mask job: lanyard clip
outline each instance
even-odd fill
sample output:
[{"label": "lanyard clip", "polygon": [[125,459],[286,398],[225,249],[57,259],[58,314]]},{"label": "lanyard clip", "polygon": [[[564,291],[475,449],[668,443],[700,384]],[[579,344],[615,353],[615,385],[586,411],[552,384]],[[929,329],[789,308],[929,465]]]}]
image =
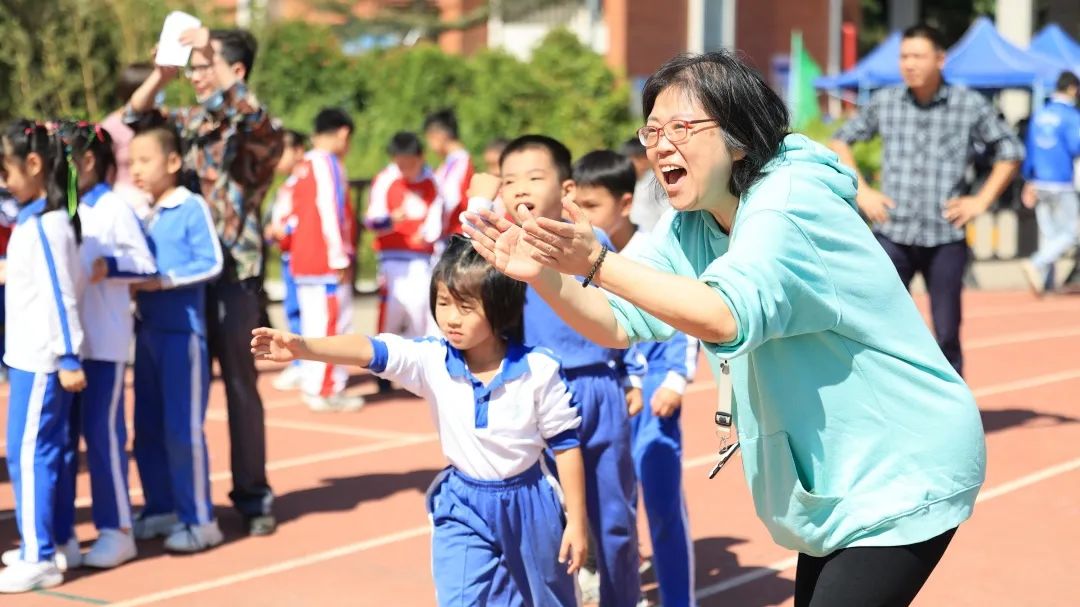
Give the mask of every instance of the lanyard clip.
[{"label": "lanyard clip", "polygon": [[709,473],[708,478],[711,479],[715,477],[735,453],[739,449],[740,443],[737,441],[730,445],[722,446],[719,452],[719,459],[717,463]]}]

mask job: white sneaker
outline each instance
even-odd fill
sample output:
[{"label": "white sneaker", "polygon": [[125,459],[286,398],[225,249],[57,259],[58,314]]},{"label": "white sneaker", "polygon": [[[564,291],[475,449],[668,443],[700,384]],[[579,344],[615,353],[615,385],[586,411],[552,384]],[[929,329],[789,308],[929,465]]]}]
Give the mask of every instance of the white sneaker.
[{"label": "white sneaker", "polygon": [[314,396],[305,394],[302,399],[312,412],[354,412],[359,410],[365,405],[365,401],[363,397],[358,395],[350,395],[340,394],[329,397]]},{"label": "white sneaker", "polygon": [[175,552],[192,553],[199,552],[223,543],[224,538],[216,520],[205,524],[197,525],[177,525],[173,533],[166,538],[164,546],[166,550]]},{"label": "white sneaker", "polygon": [[591,572],[583,568],[578,571],[578,584],[581,591],[581,597],[582,603],[600,603],[600,580],[598,572]]},{"label": "white sneaker", "polygon": [[10,566],[21,560],[20,555],[21,548],[15,548],[3,552],[0,556],[0,562],[5,566]]},{"label": "white sneaker", "polygon": [[[54,555],[54,559],[58,569],[62,572],[82,566],[82,560],[81,549],[78,540],[73,536],[65,546],[56,546],[56,551]],[[20,548],[15,548],[3,552],[0,556],[0,561],[4,565],[9,567],[17,563],[22,561],[20,554]]]},{"label": "white sneaker", "polygon": [[60,585],[63,581],[63,574],[52,560],[32,563],[18,560],[0,571],[0,593],[22,593],[34,590],[51,588]]},{"label": "white sneaker", "polygon": [[283,370],[282,370],[272,383],[273,388],[280,391],[288,391],[298,389],[302,382],[302,374],[298,365],[291,364]]},{"label": "white sneaker", "polygon": [[1023,260],[1021,263],[1021,268],[1032,292],[1037,296],[1042,296],[1044,293],[1047,279],[1047,275],[1043,273],[1029,260]]},{"label": "white sneaker", "polygon": [[80,545],[77,538],[73,537],[63,546],[56,546],[55,559],[57,567],[62,573],[82,566],[83,558]]},{"label": "white sneaker", "polygon": [[133,528],[133,535],[136,540],[146,540],[158,537],[166,537],[172,533],[174,527],[179,523],[179,519],[175,513],[142,516],[141,515],[134,521]]},{"label": "white sneaker", "polygon": [[134,538],[131,534],[115,529],[102,529],[98,538],[83,558],[83,564],[89,567],[105,569],[112,568],[137,557],[137,550]]}]

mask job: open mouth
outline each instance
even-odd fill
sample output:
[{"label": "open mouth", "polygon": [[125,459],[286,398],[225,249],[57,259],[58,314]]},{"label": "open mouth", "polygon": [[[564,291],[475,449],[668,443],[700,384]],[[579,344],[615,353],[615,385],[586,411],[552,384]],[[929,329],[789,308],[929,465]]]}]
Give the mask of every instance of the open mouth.
[{"label": "open mouth", "polygon": [[672,165],[661,167],[661,170],[664,180],[667,185],[675,185],[686,176],[687,172],[686,169]]}]

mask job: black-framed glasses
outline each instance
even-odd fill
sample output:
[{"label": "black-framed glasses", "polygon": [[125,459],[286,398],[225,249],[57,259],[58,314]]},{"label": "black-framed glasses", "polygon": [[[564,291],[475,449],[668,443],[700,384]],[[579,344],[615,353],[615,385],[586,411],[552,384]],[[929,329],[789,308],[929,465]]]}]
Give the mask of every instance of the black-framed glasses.
[{"label": "black-framed glasses", "polygon": [[658,145],[661,132],[671,144],[683,143],[693,132],[692,125],[709,122],[715,122],[715,119],[707,118],[705,119],[690,120],[674,119],[659,127],[647,125],[640,128],[637,132],[639,140],[647,149]]}]

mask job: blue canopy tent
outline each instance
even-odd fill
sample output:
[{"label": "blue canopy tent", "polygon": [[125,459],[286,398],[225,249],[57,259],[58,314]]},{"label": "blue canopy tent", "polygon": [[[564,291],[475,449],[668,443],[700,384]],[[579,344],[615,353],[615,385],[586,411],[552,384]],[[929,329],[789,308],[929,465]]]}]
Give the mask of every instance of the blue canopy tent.
[{"label": "blue canopy tent", "polygon": [[1058,24],[1049,24],[1037,33],[1030,43],[1029,50],[1048,57],[1053,57],[1063,64],[1071,67],[1074,72],[1080,74],[1080,44],[1073,40]]},{"label": "blue canopy tent", "polygon": [[1055,58],[1024,50],[1007,41],[999,34],[991,21],[985,17],[979,17],[960,40],[948,52],[943,72],[945,79],[952,83],[980,89],[1033,88],[1038,98],[1047,86],[1052,87],[1060,72],[1068,66]]},{"label": "blue canopy tent", "polygon": [[852,68],[835,76],[827,76],[819,78],[814,81],[815,88],[830,90],[867,90],[900,83],[902,79],[899,68],[899,63],[901,36],[900,32],[893,32],[890,36],[868,54]]}]

